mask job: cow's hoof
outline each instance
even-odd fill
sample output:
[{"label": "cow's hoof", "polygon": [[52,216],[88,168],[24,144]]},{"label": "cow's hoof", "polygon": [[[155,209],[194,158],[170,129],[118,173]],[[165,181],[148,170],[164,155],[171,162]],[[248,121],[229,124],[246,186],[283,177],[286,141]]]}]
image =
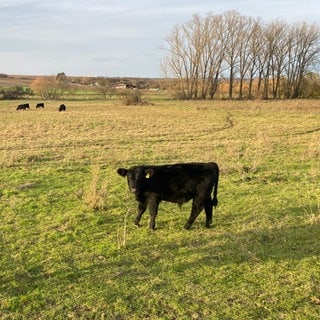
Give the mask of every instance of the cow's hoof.
[{"label": "cow's hoof", "polygon": [[207,228],[211,228],[212,224],[212,221],[206,221],[205,227]]}]

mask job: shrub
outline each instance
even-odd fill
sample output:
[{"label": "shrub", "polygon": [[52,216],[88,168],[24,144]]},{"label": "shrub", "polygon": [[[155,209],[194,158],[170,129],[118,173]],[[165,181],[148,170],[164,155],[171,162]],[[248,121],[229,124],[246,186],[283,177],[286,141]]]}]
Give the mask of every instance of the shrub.
[{"label": "shrub", "polygon": [[132,91],[124,91],[120,94],[122,102],[126,105],[128,106],[131,105],[140,105],[142,104],[141,93],[140,91],[136,90]]},{"label": "shrub", "polygon": [[29,88],[24,88],[20,86],[16,86],[12,87],[4,88],[0,89],[0,99],[5,100],[9,100],[20,99],[24,97],[33,95],[33,93],[31,89]]}]

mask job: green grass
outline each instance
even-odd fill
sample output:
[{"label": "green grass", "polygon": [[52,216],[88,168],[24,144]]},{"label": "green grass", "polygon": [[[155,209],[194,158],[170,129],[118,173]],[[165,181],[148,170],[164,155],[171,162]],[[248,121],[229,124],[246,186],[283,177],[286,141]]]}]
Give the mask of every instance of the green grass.
[{"label": "green grass", "polygon": [[[44,110],[15,111],[16,102],[0,102],[0,217],[0,319],[287,319],[318,319],[320,314],[320,103],[316,101],[239,102],[173,101],[154,99],[153,106],[125,107],[114,101],[67,102],[67,113],[58,113],[58,102],[48,101]],[[141,228],[134,227],[132,223],[136,210],[135,200],[127,190],[126,181],[115,173],[118,167],[144,163],[172,163],[181,161],[216,161],[221,169],[219,204],[214,214],[214,223],[211,229],[205,229],[205,215],[201,213],[190,231],[182,229],[192,207],[190,202],[181,208],[169,203],[161,203],[155,232],[148,231],[148,214],[143,215]]]}]

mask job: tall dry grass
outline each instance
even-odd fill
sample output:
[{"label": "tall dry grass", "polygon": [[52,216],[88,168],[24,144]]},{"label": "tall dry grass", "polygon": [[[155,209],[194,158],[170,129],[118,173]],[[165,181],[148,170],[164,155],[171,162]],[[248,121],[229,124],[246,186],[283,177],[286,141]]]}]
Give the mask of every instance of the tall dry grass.
[{"label": "tall dry grass", "polygon": [[83,195],[84,203],[90,208],[97,211],[103,210],[107,209],[107,197],[108,181],[105,179],[101,179],[100,171],[100,167],[97,165],[93,165],[91,171],[91,180]]}]

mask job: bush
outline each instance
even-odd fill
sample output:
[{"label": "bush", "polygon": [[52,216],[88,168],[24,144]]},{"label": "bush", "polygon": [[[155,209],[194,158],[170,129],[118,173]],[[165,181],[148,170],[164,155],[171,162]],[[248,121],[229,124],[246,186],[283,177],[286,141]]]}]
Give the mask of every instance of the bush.
[{"label": "bush", "polygon": [[126,105],[128,106],[131,105],[141,105],[142,103],[141,97],[141,93],[137,90],[133,90],[135,91],[124,91],[120,94],[122,102]]},{"label": "bush", "polygon": [[5,100],[9,100],[20,99],[27,96],[33,95],[33,93],[31,89],[29,88],[24,88],[20,86],[16,86],[12,87],[4,88],[0,89],[0,99]]}]

